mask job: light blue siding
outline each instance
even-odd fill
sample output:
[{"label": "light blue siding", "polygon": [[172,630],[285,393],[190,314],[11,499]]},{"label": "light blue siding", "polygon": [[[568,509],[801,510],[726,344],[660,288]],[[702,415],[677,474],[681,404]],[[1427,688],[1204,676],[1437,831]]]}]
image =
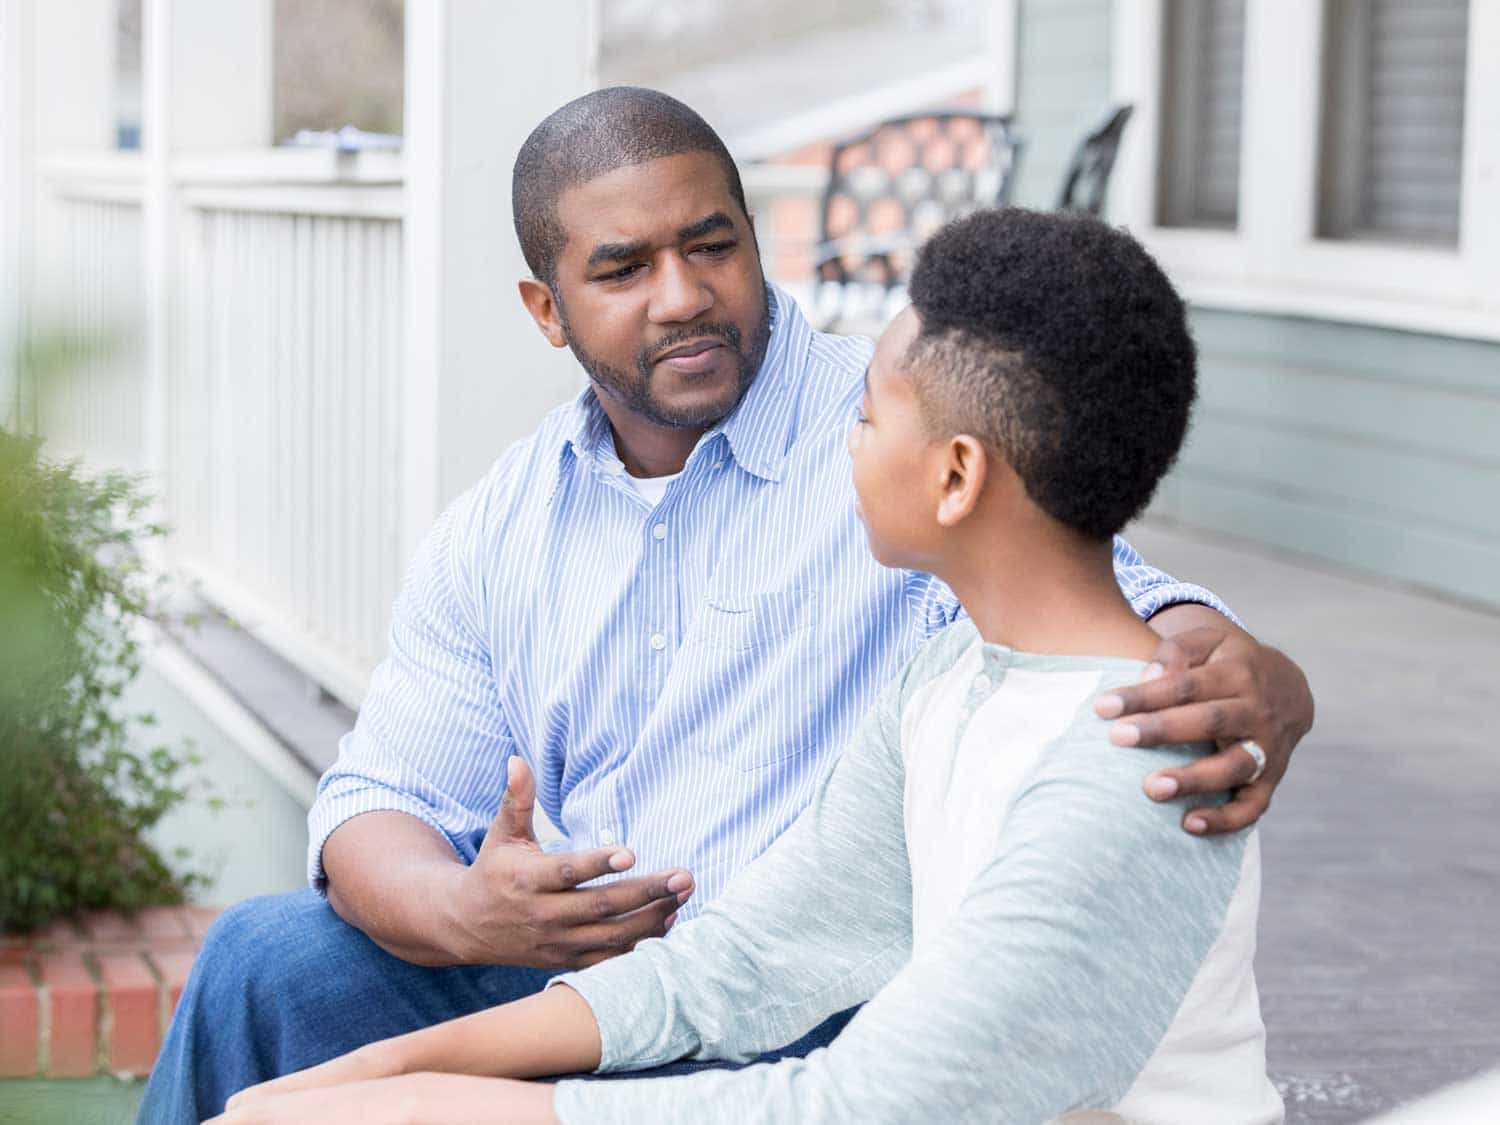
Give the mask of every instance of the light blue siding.
[{"label": "light blue siding", "polygon": [[1110,103],[1110,58],[1112,5],[1109,0],[1019,0],[1017,26],[1016,122],[1025,142],[1013,200],[1023,206],[1047,208],[1054,207],[1068,160],[1083,135],[1101,120]]},{"label": "light blue siding", "polygon": [[1190,440],[1178,467],[1163,486],[1153,510],[1189,523],[1242,536],[1500,607],[1500,344],[1315,320],[1198,309],[1192,317],[1200,351],[1200,402]]}]

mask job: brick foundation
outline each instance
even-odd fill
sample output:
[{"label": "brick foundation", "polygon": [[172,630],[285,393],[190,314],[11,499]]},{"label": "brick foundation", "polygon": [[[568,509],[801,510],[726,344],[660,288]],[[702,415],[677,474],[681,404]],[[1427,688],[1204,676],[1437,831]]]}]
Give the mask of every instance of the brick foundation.
[{"label": "brick foundation", "polygon": [[143,1076],[150,1070],[204,933],[219,911],[214,907],[149,908],[132,917],[109,911],[86,916],[77,923],[59,923],[28,937],[0,935],[0,1077],[82,1077],[100,1073]]}]

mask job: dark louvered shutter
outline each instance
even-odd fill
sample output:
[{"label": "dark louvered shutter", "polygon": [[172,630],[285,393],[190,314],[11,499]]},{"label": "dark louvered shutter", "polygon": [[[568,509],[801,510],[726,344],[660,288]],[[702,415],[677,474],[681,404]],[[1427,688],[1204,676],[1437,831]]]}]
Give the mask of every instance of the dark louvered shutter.
[{"label": "dark louvered shutter", "polygon": [[1168,0],[1164,8],[1161,135],[1158,220],[1162,225],[1232,228],[1237,224],[1241,137],[1244,43],[1244,0]]},{"label": "dark louvered shutter", "polygon": [[1325,27],[1324,94],[1319,233],[1327,237],[1364,238],[1456,245],[1458,237],[1469,0],[1329,0]]}]

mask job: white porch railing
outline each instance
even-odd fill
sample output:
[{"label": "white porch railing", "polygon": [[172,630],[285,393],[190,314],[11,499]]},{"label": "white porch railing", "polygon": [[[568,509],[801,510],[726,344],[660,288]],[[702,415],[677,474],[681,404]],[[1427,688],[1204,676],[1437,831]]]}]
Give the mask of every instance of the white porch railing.
[{"label": "white porch railing", "polygon": [[[276,151],[193,158],[172,164],[171,328],[164,403],[161,495],[172,534],[166,560],[195,579],[205,596],[337,698],[358,707],[371,669],[384,653],[389,609],[402,569],[404,405],[403,190],[400,157]],[[56,258],[47,285],[70,330],[105,345],[112,334],[141,332],[141,165],[127,156],[49,163],[48,229],[38,245]],[[84,377],[60,396],[49,437],[68,440],[96,460],[136,467],[151,463],[142,447],[146,387],[138,348],[129,347],[109,361],[110,379]],[[806,298],[810,288],[782,271],[806,271],[822,170],[747,166],[744,178],[769,273]]]},{"label": "white porch railing", "polygon": [[86,457],[97,466],[136,471],[143,467],[143,378],[140,349],[144,329],[142,296],[144,271],[141,201],[141,167],[138,156],[115,154],[85,161],[52,162],[44,170],[45,191],[38,212],[36,287],[33,303],[34,330],[42,341],[65,346],[76,363],[36,388],[38,419],[57,454]]},{"label": "white porch railing", "polygon": [[370,670],[384,651],[388,609],[399,579],[401,481],[402,253],[400,187],[226,182],[183,182],[181,330],[167,385],[166,491],[175,527],[174,559],[194,574],[209,597],[351,706],[357,706]]}]

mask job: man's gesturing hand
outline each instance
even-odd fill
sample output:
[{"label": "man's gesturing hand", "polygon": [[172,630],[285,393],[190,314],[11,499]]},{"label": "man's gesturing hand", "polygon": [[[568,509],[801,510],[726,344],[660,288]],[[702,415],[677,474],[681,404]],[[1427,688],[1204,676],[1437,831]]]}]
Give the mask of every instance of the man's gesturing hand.
[{"label": "man's gesturing hand", "polygon": [[[1183,828],[1200,835],[1233,832],[1257,821],[1269,807],[1271,795],[1285,773],[1294,747],[1313,725],[1313,701],[1305,678],[1292,660],[1225,623],[1224,628],[1204,627],[1181,632],[1162,641],[1142,682],[1101,695],[1094,705],[1098,716],[1118,720],[1111,729],[1111,740],[1119,745],[1145,746],[1213,740],[1221,750],[1185,767],[1156,771],[1145,779],[1146,795],[1157,800],[1233,789],[1232,799],[1222,807],[1190,809],[1184,816]],[[1266,765],[1260,776],[1251,782],[1258,763],[1240,743],[1253,739],[1265,752]]]},{"label": "man's gesturing hand", "polygon": [[457,954],[462,962],[518,965],[545,968],[579,968],[630,950],[640,939],[663,936],[694,889],[691,874],[680,868],[585,889],[579,884],[631,868],[635,857],[623,847],[546,855],[531,830],[536,787],[529,769],[517,755],[510,758],[507,788],[497,815],[474,862],[462,875],[452,928],[457,935]]}]

